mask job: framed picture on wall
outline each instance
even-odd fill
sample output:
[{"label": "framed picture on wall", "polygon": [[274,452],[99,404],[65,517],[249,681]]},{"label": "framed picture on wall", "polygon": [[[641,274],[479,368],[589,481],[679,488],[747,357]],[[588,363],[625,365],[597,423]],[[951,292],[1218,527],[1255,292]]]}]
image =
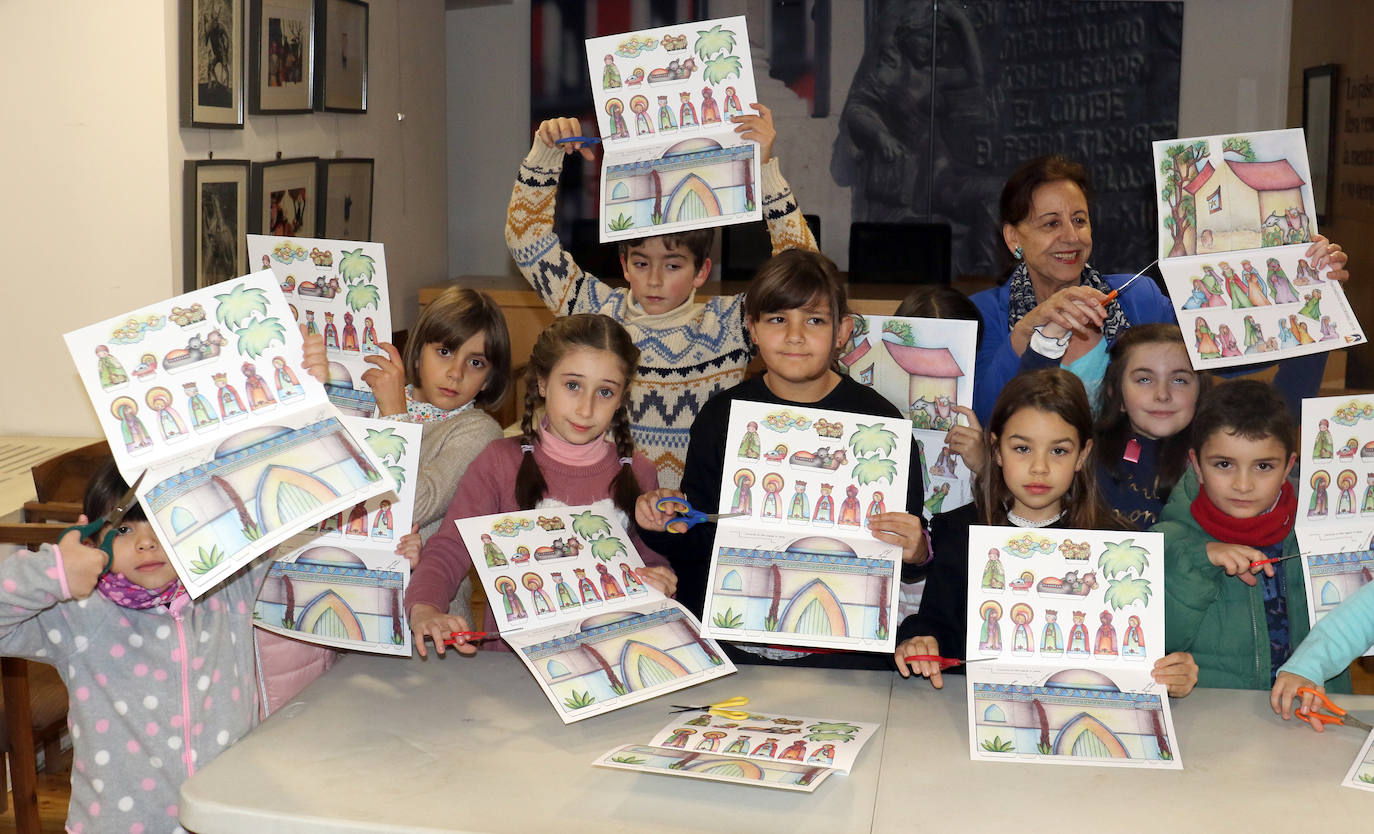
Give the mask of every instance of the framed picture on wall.
[{"label": "framed picture on wall", "polygon": [[184,171],[184,291],[188,292],[237,277],[248,273],[246,238],[250,217],[250,163],[246,160],[212,160],[186,160]]},{"label": "framed picture on wall", "polygon": [[316,53],[316,105],[326,111],[361,113],[367,111],[367,93],[369,46],[369,6],[362,0],[319,0],[316,9],[318,25],[321,35],[319,48]]},{"label": "framed picture on wall", "polygon": [[255,114],[286,114],[313,112],[315,28],[314,0],[253,0],[250,16],[250,111]]},{"label": "framed picture on wall", "polygon": [[371,231],[374,160],[361,158],[322,160],[319,165],[319,211],[319,236],[332,239],[371,241]]},{"label": "framed picture on wall", "polygon": [[1331,64],[1303,69],[1303,124],[1310,162],[1314,202],[1318,224],[1326,223],[1327,219],[1330,186],[1333,181],[1336,150],[1337,117],[1336,96],[1338,88],[1338,65]]},{"label": "framed picture on wall", "polygon": [[244,126],[244,0],[181,0],[180,26],[181,126],[240,129]]},{"label": "framed picture on wall", "polygon": [[252,164],[252,201],[254,208],[254,220],[251,231],[265,235],[316,237],[317,169],[318,158],[304,157]]}]

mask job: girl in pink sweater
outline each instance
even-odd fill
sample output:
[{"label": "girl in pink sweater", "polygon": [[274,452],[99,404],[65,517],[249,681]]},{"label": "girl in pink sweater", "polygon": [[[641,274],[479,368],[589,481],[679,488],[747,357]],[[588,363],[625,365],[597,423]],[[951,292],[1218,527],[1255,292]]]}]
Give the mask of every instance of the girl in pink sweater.
[{"label": "girl in pink sweater", "polygon": [[[439,654],[444,654],[444,639],[453,632],[471,629],[464,618],[446,612],[458,586],[471,568],[471,558],[453,523],[457,519],[553,505],[576,506],[606,501],[622,514],[622,523],[628,531],[638,495],[657,488],[656,466],[633,449],[626,395],[640,352],[622,325],[603,315],[580,314],[559,318],[541,334],[532,351],[527,372],[522,437],[495,440],[468,466],[438,532],[425,543],[418,568],[414,571],[404,600],[419,655],[426,656],[425,637],[432,639]],[[676,589],[676,578],[664,559],[631,533],[632,542],[647,566],[639,572],[643,579],[670,597]],[[476,648],[460,640],[457,651],[470,655]],[[495,632],[495,620],[488,611],[484,629]],[[536,426],[536,414],[541,404],[545,414]],[[497,649],[503,644],[493,641],[486,646]]]}]

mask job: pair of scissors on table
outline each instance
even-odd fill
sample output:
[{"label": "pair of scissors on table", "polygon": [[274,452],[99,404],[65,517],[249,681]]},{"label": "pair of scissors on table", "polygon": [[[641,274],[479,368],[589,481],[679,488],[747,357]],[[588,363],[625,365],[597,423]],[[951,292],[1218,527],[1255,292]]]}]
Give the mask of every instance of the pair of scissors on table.
[{"label": "pair of scissors on table", "polygon": [[[74,530],[80,534],[81,541],[88,542],[106,553],[106,561],[102,575],[111,569],[113,560],[113,541],[118,536],[122,521],[137,500],[137,490],[148,473],[145,469],[109,512],[83,525],[75,525],[63,530],[62,537]],[[93,539],[106,524],[110,525],[110,530],[100,542]]]},{"label": "pair of scissors on table", "polygon": [[723,519],[749,515],[743,512],[706,514],[695,509],[686,499],[672,496],[664,496],[655,502],[655,508],[661,512],[677,512],[677,518],[665,524],[665,531],[676,533],[683,533],[700,523],[709,522],[716,522]]},{"label": "pair of scissors on table", "polygon": [[707,705],[699,706],[669,705],[677,708],[669,712],[673,714],[700,711],[733,721],[740,721],[747,720],[751,714],[747,711],[736,708],[749,704],[749,698],[742,696],[734,696],[723,701]]},{"label": "pair of scissors on table", "polygon": [[[1314,704],[1314,709],[1306,711],[1300,708],[1297,713],[1302,719],[1314,720],[1324,725],[1335,724],[1357,728],[1366,732],[1374,731],[1374,726],[1349,715],[1347,711],[1333,702],[1323,693],[1311,687],[1300,687],[1295,694],[1300,695],[1311,694],[1320,701],[1320,705]],[[1321,711],[1323,705],[1328,712]]]},{"label": "pair of scissors on table", "polygon": [[997,659],[992,657],[980,658],[970,660],[966,660],[955,658],[948,658],[936,655],[910,655],[903,658],[907,663],[926,661],[938,662],[940,667],[941,671],[954,667],[971,663]]}]

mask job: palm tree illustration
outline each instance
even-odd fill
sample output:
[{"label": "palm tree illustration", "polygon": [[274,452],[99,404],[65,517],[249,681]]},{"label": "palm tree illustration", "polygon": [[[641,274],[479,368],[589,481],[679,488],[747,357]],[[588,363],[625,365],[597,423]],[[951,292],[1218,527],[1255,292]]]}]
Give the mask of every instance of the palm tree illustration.
[{"label": "palm tree illustration", "polygon": [[881,424],[865,425],[859,423],[849,439],[849,446],[857,457],[863,457],[874,453],[885,454],[890,454],[895,450],[897,443],[897,435]]},{"label": "palm tree illustration", "polygon": [[732,54],[736,41],[733,31],[721,29],[721,24],[717,24],[709,30],[698,30],[698,38],[694,46],[694,51],[704,64],[703,77],[709,84],[717,84],[732,75],[740,77],[742,61]]},{"label": "palm tree illustration", "polygon": [[851,472],[851,477],[860,485],[865,485],[882,481],[894,482],[897,471],[897,466],[895,462],[889,459],[877,456],[863,458],[858,461]]},{"label": "palm tree illustration", "polygon": [[593,539],[610,533],[610,523],[602,516],[597,514],[590,510],[585,510],[571,516],[573,532],[584,539]]},{"label": "palm tree illustration", "polygon": [[1104,595],[1104,601],[1111,605],[1116,611],[1139,602],[1147,604],[1152,591],[1149,580],[1135,577],[1124,579],[1108,579],[1108,587]]},{"label": "palm tree illustration", "polygon": [[610,683],[612,690],[618,695],[624,695],[628,690],[615,673],[612,667],[596,649],[587,643],[581,645],[582,650],[590,656],[596,664],[600,667]]},{"label": "palm tree illustration", "polygon": [[240,283],[226,293],[213,296],[219,304],[216,309],[216,320],[227,328],[237,330],[242,322],[256,314],[265,316],[268,309],[267,296],[262,289],[249,287]]},{"label": "palm tree illustration", "polygon": [[282,577],[286,603],[285,611],[282,620],[282,625],[288,629],[295,629],[295,597],[293,584],[289,576],[283,575]]},{"label": "palm tree illustration", "polygon": [[270,317],[262,319],[253,318],[249,323],[234,331],[237,340],[237,348],[240,355],[255,359],[260,357],[267,349],[276,344],[284,344],[285,334],[285,327],[277,317]]},{"label": "palm tree illustration", "polygon": [[365,441],[375,454],[384,460],[398,461],[404,456],[407,446],[407,441],[405,436],[398,434],[394,428],[373,429],[369,427],[366,431]]},{"label": "palm tree illustration", "polygon": [[618,537],[607,536],[591,541],[591,551],[594,556],[604,562],[608,562],[620,555],[628,555],[624,544]]},{"label": "palm tree illustration", "polygon": [[401,602],[398,589],[392,588],[390,592],[391,604],[390,613],[392,625],[392,643],[399,645],[404,642],[404,634],[402,628]]},{"label": "palm tree illustration", "polygon": [[780,625],[779,616],[781,589],[781,573],[777,565],[771,565],[770,572],[771,604],[763,626],[769,631],[776,631]]},{"label": "palm tree illustration", "polygon": [[1172,754],[1168,742],[1168,738],[1164,732],[1162,724],[1160,720],[1159,710],[1151,710],[1152,730],[1160,751],[1160,757],[1166,759],[1172,759]]},{"label": "palm tree illustration", "polygon": [[261,533],[255,521],[247,508],[245,503],[234,488],[223,477],[215,475],[209,480],[220,489],[232,504],[238,516],[244,536],[250,541],[259,538]]},{"label": "palm tree illustration", "polygon": [[1147,549],[1133,544],[1135,539],[1131,538],[1118,543],[1106,542],[1106,548],[1099,558],[1098,565],[1105,577],[1112,577],[1132,573],[1141,575],[1149,563]]},{"label": "palm tree illustration", "polygon": [[1043,705],[1039,699],[1033,699],[1032,703],[1034,707],[1038,725],[1039,725],[1039,740],[1037,746],[1037,751],[1042,754],[1047,755],[1052,752],[1052,748],[1050,744],[1048,719],[1046,711]]}]

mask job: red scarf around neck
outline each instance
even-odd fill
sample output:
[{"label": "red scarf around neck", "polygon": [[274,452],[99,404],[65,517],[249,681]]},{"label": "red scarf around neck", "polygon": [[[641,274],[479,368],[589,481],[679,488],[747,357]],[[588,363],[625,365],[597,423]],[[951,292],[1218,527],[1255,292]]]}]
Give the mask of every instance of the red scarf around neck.
[{"label": "red scarf around neck", "polygon": [[1244,545],[1259,548],[1271,546],[1282,542],[1293,528],[1297,504],[1296,497],[1291,483],[1285,481],[1274,508],[1253,518],[1238,519],[1226,514],[1212,502],[1201,485],[1197,496],[1191,504],[1191,513],[1203,530],[1220,542]]}]

